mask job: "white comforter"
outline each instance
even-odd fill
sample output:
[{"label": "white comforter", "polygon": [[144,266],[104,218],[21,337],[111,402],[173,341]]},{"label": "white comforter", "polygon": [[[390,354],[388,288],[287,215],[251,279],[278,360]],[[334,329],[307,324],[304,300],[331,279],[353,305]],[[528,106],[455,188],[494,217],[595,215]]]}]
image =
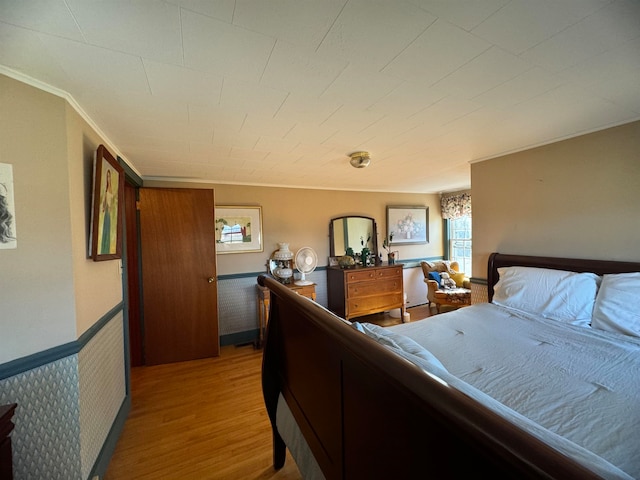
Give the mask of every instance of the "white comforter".
[{"label": "white comforter", "polygon": [[533,317],[491,304],[478,304],[452,312],[431,317],[421,321],[390,327],[391,331],[410,337],[434,354],[451,374],[543,427],[598,455],[634,478],[640,478],[640,339]]}]

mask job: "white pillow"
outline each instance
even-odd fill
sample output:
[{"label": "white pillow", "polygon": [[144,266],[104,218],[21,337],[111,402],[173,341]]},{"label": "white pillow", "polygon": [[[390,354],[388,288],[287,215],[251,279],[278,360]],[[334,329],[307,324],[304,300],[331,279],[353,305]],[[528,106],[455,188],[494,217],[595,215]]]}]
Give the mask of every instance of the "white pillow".
[{"label": "white pillow", "polygon": [[419,366],[423,368],[421,363],[425,362],[442,369],[446,370],[440,361],[428,350],[410,338],[388,330],[375,324],[353,322],[353,327],[369,336],[381,344],[391,348],[398,354]]},{"label": "white pillow", "polygon": [[640,337],[640,272],[633,273],[611,274],[604,275],[595,303],[592,324],[593,328],[621,333],[632,336]]},{"label": "white pillow", "polygon": [[493,303],[528,313],[559,321],[582,326],[589,326],[592,318],[594,304],[600,281],[600,277],[592,273],[581,273],[541,268],[516,266],[498,268],[499,280],[494,288]]}]

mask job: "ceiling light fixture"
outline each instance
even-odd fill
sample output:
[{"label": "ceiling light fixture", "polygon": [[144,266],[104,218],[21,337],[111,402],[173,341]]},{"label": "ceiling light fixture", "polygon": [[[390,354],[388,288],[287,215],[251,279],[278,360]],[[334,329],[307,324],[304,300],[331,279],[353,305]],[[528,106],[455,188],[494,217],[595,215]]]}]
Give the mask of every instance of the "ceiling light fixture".
[{"label": "ceiling light fixture", "polygon": [[353,167],[358,168],[363,168],[367,167],[370,163],[371,159],[370,158],[370,153],[363,151],[359,151],[350,154],[349,157],[351,158],[350,163]]}]

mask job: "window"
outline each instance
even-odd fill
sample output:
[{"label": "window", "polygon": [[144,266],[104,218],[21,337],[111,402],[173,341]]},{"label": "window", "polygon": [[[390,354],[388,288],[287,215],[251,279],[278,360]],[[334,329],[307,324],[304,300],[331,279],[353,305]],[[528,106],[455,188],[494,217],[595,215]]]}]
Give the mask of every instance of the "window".
[{"label": "window", "polygon": [[472,274],[472,217],[467,215],[448,220],[449,257],[451,261],[457,261],[459,264],[460,271],[464,272],[470,278]]},{"label": "window", "polygon": [[472,263],[472,219],[471,196],[469,192],[464,193],[444,196],[441,197],[441,207],[442,217],[446,224],[444,229],[445,239],[444,246],[445,252],[445,257],[452,261],[457,261],[461,270],[466,276],[471,277]]}]

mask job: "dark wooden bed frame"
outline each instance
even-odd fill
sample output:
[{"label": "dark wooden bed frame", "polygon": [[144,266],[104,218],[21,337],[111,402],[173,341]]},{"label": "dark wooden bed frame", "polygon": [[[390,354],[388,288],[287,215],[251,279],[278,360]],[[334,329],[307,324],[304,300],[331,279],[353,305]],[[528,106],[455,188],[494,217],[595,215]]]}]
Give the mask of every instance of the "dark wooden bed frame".
[{"label": "dark wooden bed frame", "polygon": [[[450,386],[429,375],[354,329],[346,322],[314,302],[296,294],[272,278],[260,275],[258,283],[271,289],[271,310],[264,349],[262,378],[264,399],[273,430],[274,467],[279,470],[284,464],[286,446],[275,428],[277,397],[282,393],[314,456],[327,479],[424,478],[466,478],[485,474],[492,478],[532,478],[591,479],[600,477]],[[497,267],[522,265],[601,274],[640,271],[640,263],[537,257],[494,253],[489,257],[487,277],[489,298],[498,279]]]}]

